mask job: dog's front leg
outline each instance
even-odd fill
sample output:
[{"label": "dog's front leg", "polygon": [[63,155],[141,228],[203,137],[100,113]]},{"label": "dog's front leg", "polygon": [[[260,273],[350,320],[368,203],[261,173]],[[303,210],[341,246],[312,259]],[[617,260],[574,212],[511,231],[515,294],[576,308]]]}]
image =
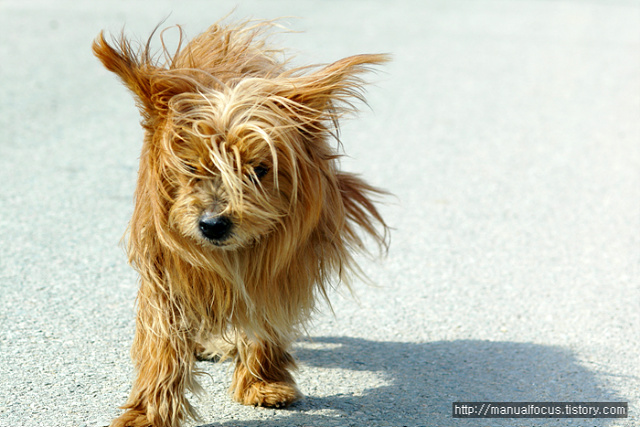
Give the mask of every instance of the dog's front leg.
[{"label": "dog's front leg", "polygon": [[195,342],[189,334],[178,326],[179,312],[164,304],[151,300],[142,291],[139,297],[139,304],[135,337],[131,352],[137,373],[129,399],[123,407],[126,411],[123,415],[112,422],[111,427],[178,427],[187,415],[195,418],[195,413],[185,396],[185,389],[195,389],[197,385],[193,378]]},{"label": "dog's front leg", "polygon": [[258,340],[250,340],[244,337],[238,341],[238,350],[232,385],[233,396],[235,400],[243,404],[247,405],[283,408],[301,397],[290,370],[295,369],[295,361],[288,351],[286,344],[275,344],[270,342]]}]

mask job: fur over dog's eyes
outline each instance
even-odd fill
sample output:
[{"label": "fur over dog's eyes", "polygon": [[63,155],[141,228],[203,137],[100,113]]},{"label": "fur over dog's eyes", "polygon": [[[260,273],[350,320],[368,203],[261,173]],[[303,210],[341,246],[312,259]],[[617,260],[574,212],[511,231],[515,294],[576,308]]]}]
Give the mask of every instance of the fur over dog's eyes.
[{"label": "fur over dog's eyes", "polygon": [[192,179],[199,180],[201,174],[200,170],[197,166],[190,164],[184,164],[184,168],[186,172]]},{"label": "fur over dog's eyes", "polygon": [[258,179],[259,180],[263,178],[269,171],[268,167],[264,165],[258,165],[253,168],[252,178],[254,177]]}]

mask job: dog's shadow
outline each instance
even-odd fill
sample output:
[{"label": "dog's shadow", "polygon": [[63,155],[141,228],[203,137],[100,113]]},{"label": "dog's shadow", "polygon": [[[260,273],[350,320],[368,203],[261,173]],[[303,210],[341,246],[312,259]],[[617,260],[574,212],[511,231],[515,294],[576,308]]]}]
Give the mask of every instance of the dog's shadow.
[{"label": "dog's shadow", "polygon": [[[344,387],[338,386],[335,394],[315,395],[313,390],[305,390],[306,398],[277,413],[265,424],[283,426],[317,425],[328,426],[375,426],[382,425],[405,426],[490,426],[504,425],[541,426],[558,426],[558,419],[468,419],[452,418],[452,402],[577,401],[627,401],[608,388],[604,381],[607,374],[584,366],[567,349],[526,343],[465,340],[432,342],[426,343],[379,342],[347,337],[312,337],[296,346],[296,355],[302,370],[333,370],[343,377]],[[262,417],[254,421],[224,422],[204,425],[199,427],[264,426],[266,420]],[[614,424],[614,419],[590,420],[590,425],[604,426]],[[561,425],[584,425],[584,419],[563,419]],[[358,381],[364,377],[368,378],[358,392],[349,392],[350,388],[358,390]],[[375,373],[374,378],[381,378],[370,387],[371,377],[364,372]]]}]

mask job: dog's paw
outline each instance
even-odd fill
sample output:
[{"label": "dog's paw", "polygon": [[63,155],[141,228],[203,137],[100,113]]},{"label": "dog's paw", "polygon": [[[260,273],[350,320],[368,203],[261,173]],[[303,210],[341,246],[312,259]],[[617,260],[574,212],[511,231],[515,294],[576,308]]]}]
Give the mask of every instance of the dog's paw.
[{"label": "dog's paw", "polygon": [[234,397],[237,401],[245,405],[278,408],[284,408],[302,397],[295,385],[284,382],[273,382],[269,383],[260,381],[256,381],[243,390],[235,390]]},{"label": "dog's paw", "polygon": [[123,414],[123,415],[112,421],[109,427],[152,427],[146,415],[138,411],[130,410]]}]

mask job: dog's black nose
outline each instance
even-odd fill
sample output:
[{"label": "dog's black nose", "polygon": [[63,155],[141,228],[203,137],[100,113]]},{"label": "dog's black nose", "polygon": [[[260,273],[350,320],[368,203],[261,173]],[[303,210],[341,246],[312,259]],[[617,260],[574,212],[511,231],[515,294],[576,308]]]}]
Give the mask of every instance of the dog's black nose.
[{"label": "dog's black nose", "polygon": [[200,230],[205,238],[214,241],[222,241],[228,237],[231,231],[232,226],[232,222],[227,216],[204,216],[200,219],[199,226]]}]

